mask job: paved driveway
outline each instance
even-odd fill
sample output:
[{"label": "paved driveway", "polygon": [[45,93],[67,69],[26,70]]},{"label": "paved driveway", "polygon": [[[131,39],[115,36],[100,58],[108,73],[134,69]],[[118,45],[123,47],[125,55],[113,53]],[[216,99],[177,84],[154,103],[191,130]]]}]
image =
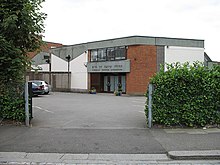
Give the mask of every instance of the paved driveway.
[{"label": "paved driveway", "polygon": [[46,95],[33,98],[33,117],[32,123],[33,127],[44,127],[67,128],[93,128],[106,129],[137,128],[142,128],[146,127],[146,121],[144,111],[145,101],[145,97],[137,97],[119,96],[115,96],[111,94],[89,94],[67,93],[53,93],[50,95]]},{"label": "paved driveway", "polygon": [[88,94],[62,93],[53,93],[50,95],[46,95],[33,98],[33,115],[32,126],[30,129],[25,127],[14,127],[8,126],[0,127],[0,151],[7,152],[7,151],[22,152],[31,152],[40,153],[44,152],[55,153],[84,153],[121,154],[160,153],[165,153],[165,150],[145,126],[146,121],[144,111],[145,101],[145,97],[129,97],[123,96],[121,97],[110,94],[98,94],[94,95]]},{"label": "paved driveway", "polygon": [[67,153],[86,154],[90,153],[113,154],[155,154],[166,153],[167,151],[184,150],[219,150],[220,146],[219,129],[210,129],[205,130],[201,129],[151,129],[145,128],[145,116],[144,111],[145,97],[117,97],[110,94],[99,94],[93,95],[85,94],[63,93],[53,93],[49,95],[42,96],[33,98],[34,106],[34,118],[32,121],[32,127],[28,128],[24,126],[0,126],[0,152],[19,152],[42,153],[46,152],[51,153]]}]

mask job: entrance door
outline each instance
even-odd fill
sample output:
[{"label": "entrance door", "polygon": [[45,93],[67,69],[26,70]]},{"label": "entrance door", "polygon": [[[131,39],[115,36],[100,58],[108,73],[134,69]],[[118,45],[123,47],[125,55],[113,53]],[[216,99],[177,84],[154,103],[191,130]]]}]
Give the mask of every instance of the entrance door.
[{"label": "entrance door", "polygon": [[122,88],[122,92],[125,92],[126,90],[126,77],[125,76],[121,76],[121,80]]},{"label": "entrance door", "polygon": [[124,75],[108,75],[104,76],[104,92],[112,92],[112,93],[117,90],[118,90],[118,84],[120,83],[122,86],[122,92],[126,92],[126,76]]},{"label": "entrance door", "polygon": [[110,92],[114,92],[115,90],[115,76],[110,76]]},{"label": "entrance door", "polygon": [[115,86],[114,91],[117,90],[118,90],[119,77],[120,76],[114,76],[115,80],[114,81],[114,88]]},{"label": "entrance door", "polygon": [[104,92],[114,92],[115,86],[115,77],[113,76],[104,76]]},{"label": "entrance door", "polygon": [[108,76],[104,76],[104,92],[108,92]]}]

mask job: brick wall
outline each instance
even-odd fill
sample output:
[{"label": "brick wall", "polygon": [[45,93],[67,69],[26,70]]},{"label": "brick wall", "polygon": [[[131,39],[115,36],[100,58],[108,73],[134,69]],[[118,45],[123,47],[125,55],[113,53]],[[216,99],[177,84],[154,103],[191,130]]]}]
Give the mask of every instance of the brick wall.
[{"label": "brick wall", "polygon": [[156,46],[146,45],[138,45],[134,46],[129,46],[127,52],[127,59],[131,59],[131,68],[130,73],[126,73],[126,93],[128,94],[143,95],[146,91],[149,82],[149,78],[153,76],[156,73],[157,69],[157,50]]}]

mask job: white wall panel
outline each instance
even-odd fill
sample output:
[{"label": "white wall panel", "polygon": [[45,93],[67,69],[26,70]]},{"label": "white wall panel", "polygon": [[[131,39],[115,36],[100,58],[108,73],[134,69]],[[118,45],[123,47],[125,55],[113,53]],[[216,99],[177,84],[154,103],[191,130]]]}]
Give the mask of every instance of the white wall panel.
[{"label": "white wall panel", "polygon": [[84,53],[82,54],[70,62],[71,78],[71,88],[74,89],[88,89],[88,76],[87,69],[84,64],[88,61],[87,54],[88,53]]},{"label": "white wall panel", "polygon": [[165,63],[174,63],[178,62],[182,63],[189,62],[191,64],[196,61],[204,62],[204,48],[186,47],[185,47],[167,46],[169,47],[165,46]]},{"label": "white wall panel", "polygon": [[51,68],[53,72],[67,72],[68,70],[68,65],[67,61],[64,60],[54,55],[51,56],[52,60],[51,58],[51,64],[52,64]]},{"label": "white wall panel", "polygon": [[42,64],[37,66],[40,66],[38,67],[43,69],[38,71],[49,71],[49,64]]},{"label": "white wall panel", "polygon": [[[60,58],[52,54],[51,57],[51,68],[52,72],[66,72],[68,71],[67,62]],[[49,64],[40,64],[42,65],[37,65],[43,69],[39,71],[49,71]]]}]

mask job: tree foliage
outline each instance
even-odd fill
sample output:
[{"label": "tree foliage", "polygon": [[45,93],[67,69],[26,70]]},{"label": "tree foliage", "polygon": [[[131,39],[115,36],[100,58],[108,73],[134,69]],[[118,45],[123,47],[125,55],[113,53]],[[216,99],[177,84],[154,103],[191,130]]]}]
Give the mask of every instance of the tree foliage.
[{"label": "tree foliage", "polygon": [[29,60],[27,57],[27,53],[35,50],[41,46],[42,42],[41,35],[43,31],[44,27],[43,22],[47,15],[40,11],[41,3],[45,0],[0,0],[0,117],[17,119],[21,119],[19,118],[20,113],[17,113],[16,110],[21,111],[23,103],[23,98],[24,76],[27,68],[29,64]]},{"label": "tree foliage", "polygon": [[[214,68],[210,69],[206,67],[199,63],[194,63],[192,66],[187,63],[183,65],[179,63],[167,65],[167,71],[162,70],[151,79],[151,83],[154,84],[153,101],[153,123],[158,124],[169,126],[204,126],[208,124],[220,124],[220,66],[215,66]],[[146,116],[148,110],[146,106]]]},{"label": "tree foliage", "polygon": [[46,17],[46,15],[40,11],[41,5],[41,3],[45,0],[0,0],[0,35],[9,43],[20,50],[23,54],[27,53],[27,52],[36,50],[41,44],[41,36],[40,36],[43,31],[44,26],[43,22]]}]

